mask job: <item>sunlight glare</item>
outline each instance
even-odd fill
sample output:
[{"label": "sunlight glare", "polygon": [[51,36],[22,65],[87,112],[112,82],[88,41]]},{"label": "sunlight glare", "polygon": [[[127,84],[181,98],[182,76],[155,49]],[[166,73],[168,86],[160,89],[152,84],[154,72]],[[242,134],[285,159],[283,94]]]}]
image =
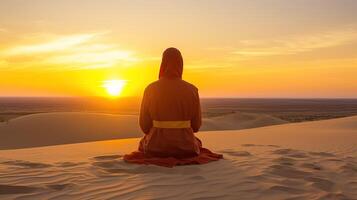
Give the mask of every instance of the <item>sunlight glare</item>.
[{"label": "sunlight glare", "polygon": [[126,83],[126,81],[124,80],[106,80],[108,81],[104,81],[103,86],[106,90],[109,96],[113,97],[117,97],[121,94],[122,90]]}]

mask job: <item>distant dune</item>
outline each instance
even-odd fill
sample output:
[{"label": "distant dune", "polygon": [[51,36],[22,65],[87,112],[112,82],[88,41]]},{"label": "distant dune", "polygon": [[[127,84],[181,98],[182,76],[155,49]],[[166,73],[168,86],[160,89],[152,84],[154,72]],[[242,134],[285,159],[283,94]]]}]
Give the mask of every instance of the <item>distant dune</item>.
[{"label": "distant dune", "polygon": [[[0,199],[138,199],[255,199],[269,200],[282,199],[299,199],[328,200],[357,199],[357,117],[349,117],[330,120],[287,124],[242,130],[201,132],[197,134],[205,146],[224,155],[224,160],[201,165],[182,166],[171,168],[137,165],[125,163],[122,159],[123,155],[137,149],[139,139],[125,139],[25,149],[0,151]],[[92,123],[96,122],[88,115],[80,116]],[[66,130],[66,125],[54,128]],[[90,128],[103,125],[96,123]],[[19,119],[22,124],[26,122]]]},{"label": "distant dune", "polygon": [[203,119],[203,125],[201,129],[202,131],[223,130],[235,130],[251,128],[266,126],[273,125],[288,123],[288,122],[272,116],[265,114],[247,113],[243,113],[239,112],[237,113],[227,114],[225,115]]},{"label": "distant dune", "polygon": [[28,115],[16,118],[7,122],[0,123],[0,135],[2,139],[0,141],[0,149],[6,149],[32,147],[83,142],[110,139],[114,139],[140,137],[141,135],[138,125],[138,118],[134,115],[119,115],[92,113],[66,112],[59,112],[57,113],[44,113]]},{"label": "distant dune", "polygon": [[[93,113],[69,112],[58,112],[56,113],[43,113],[27,115],[16,118],[0,124],[0,135],[2,139],[0,141],[0,149],[8,149],[43,146],[74,143],[112,139],[134,138],[142,136],[138,123],[138,117],[134,115],[120,115]],[[286,122],[277,118],[264,114],[242,113],[235,113],[226,115],[204,119],[201,130],[205,131],[222,130],[233,130],[258,127],[286,123]]]}]

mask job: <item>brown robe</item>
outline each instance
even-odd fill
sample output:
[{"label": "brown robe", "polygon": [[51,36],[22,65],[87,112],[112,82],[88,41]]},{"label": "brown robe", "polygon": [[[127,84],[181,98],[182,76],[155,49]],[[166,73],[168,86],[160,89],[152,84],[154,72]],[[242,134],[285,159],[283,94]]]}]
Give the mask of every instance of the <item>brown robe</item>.
[{"label": "brown robe", "polygon": [[[162,78],[157,81],[149,85],[145,90],[140,113],[140,126],[143,132],[146,134],[140,143],[139,150],[150,155],[161,156],[170,156],[181,157],[194,156],[200,153],[201,142],[195,137],[193,133],[198,131],[201,125],[201,112],[198,91],[196,87],[189,83],[177,78],[175,79]],[[187,120],[191,122],[191,128],[159,128],[153,127],[153,120],[162,121],[185,121]]]},{"label": "brown robe", "polygon": [[[194,132],[198,132],[201,125],[201,113],[199,96],[197,88],[191,84],[181,79],[183,68],[183,61],[180,52],[174,48],[169,48],[164,53],[160,69],[159,80],[152,83],[145,89],[141,107],[139,123],[141,128],[145,135],[141,140],[139,146],[140,150],[124,156],[124,160],[131,163],[144,164],[152,164],[169,167],[177,165],[194,164],[200,164],[221,159],[222,155],[213,153],[209,150],[202,147],[201,141],[194,136]],[[154,126],[153,121],[165,122],[172,121],[188,121],[190,125],[178,128],[158,127]]]}]

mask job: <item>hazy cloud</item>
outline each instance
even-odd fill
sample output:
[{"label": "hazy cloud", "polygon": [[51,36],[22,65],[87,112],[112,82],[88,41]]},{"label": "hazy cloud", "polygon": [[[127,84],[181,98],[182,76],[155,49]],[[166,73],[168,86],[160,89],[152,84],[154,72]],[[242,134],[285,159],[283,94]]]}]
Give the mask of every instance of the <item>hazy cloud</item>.
[{"label": "hazy cloud", "polygon": [[78,34],[80,35],[75,35],[60,37],[54,40],[40,43],[23,45],[17,45],[4,51],[3,54],[7,56],[11,56],[28,54],[45,53],[53,52],[57,51],[66,50],[74,46],[79,45],[88,41],[93,38],[96,34]]},{"label": "hazy cloud", "polygon": [[336,31],[304,36],[297,36],[289,38],[263,41],[255,40],[251,40],[241,41],[242,47],[232,52],[234,54],[245,57],[269,56],[278,55],[285,55],[294,54],[316,50],[318,49],[331,47],[348,44],[349,42],[357,40],[357,31],[353,30],[344,30],[342,31]]},{"label": "hazy cloud", "polygon": [[29,67],[39,67],[55,69],[59,67],[62,69],[72,69],[95,68],[111,67],[120,64],[121,61],[125,61],[125,64],[131,63],[139,60],[133,56],[133,52],[121,49],[117,46],[100,41],[105,33],[86,33],[84,34],[77,34],[61,36],[56,36],[43,42],[34,42],[23,44],[18,44],[10,46],[7,48],[2,50],[0,54],[0,67],[6,67],[5,63],[12,63],[12,68],[16,68],[16,65],[20,65],[21,68],[28,66]]}]

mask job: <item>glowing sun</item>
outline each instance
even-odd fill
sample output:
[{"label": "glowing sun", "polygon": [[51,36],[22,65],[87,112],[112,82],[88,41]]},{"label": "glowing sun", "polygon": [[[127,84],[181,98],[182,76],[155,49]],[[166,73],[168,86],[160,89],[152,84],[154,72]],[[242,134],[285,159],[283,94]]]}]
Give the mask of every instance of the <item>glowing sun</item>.
[{"label": "glowing sun", "polygon": [[103,82],[103,86],[106,90],[109,96],[114,97],[116,97],[120,95],[122,91],[124,86],[125,86],[126,82],[125,80],[108,80]]}]

